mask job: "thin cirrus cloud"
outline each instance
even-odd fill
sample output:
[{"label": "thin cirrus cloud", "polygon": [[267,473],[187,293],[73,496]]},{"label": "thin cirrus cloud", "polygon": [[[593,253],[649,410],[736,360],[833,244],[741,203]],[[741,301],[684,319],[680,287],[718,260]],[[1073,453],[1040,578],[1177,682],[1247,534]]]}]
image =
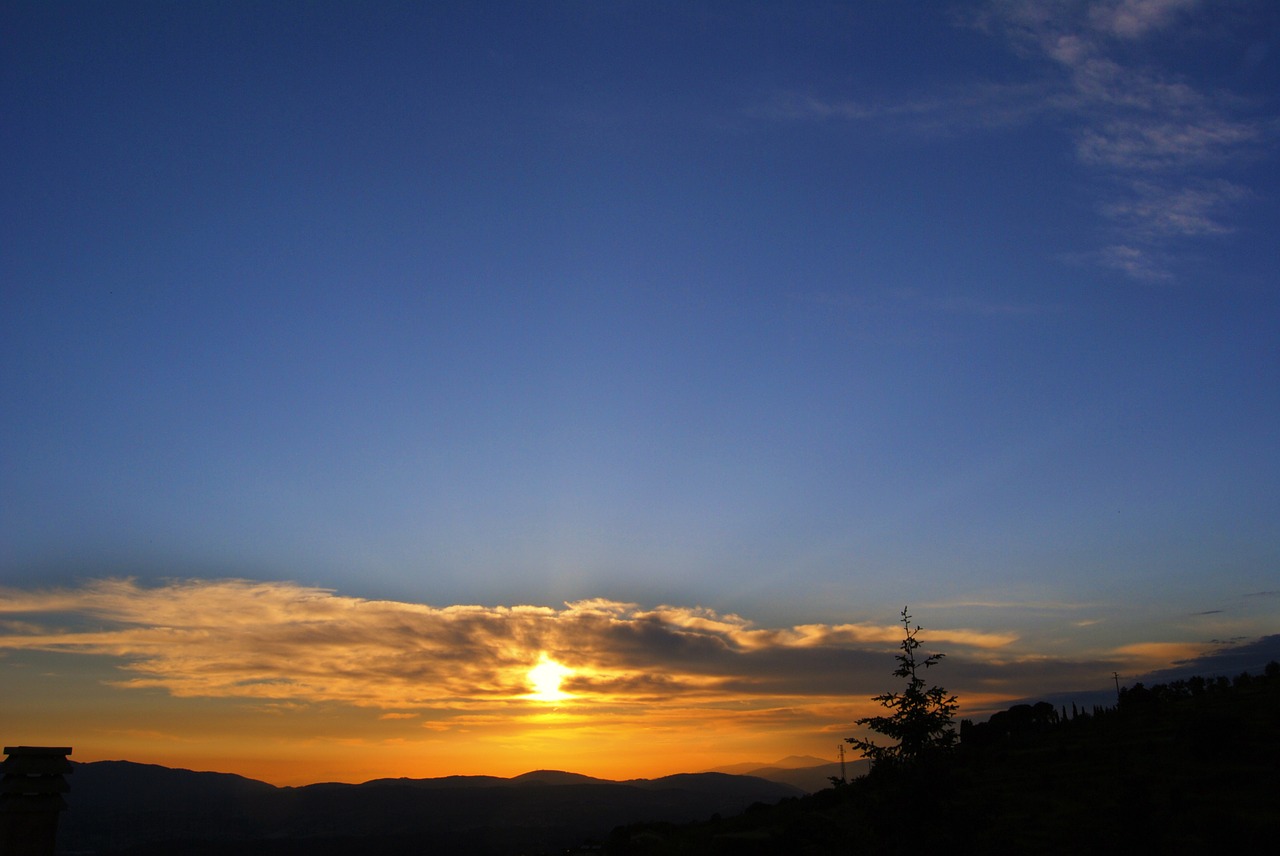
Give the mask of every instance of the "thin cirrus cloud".
[{"label": "thin cirrus cloud", "polygon": [[818,120],[874,122],[890,129],[921,133],[946,134],[1019,125],[1045,113],[1046,89],[1040,84],[1008,84],[977,83],[962,87],[953,87],[931,96],[904,100],[861,101],[853,98],[834,98],[787,90],[778,90],[743,111],[748,117],[775,120]]},{"label": "thin cirrus cloud", "polygon": [[1251,102],[1230,92],[1198,90],[1173,69],[1137,64],[1127,58],[1126,48],[1194,27],[1192,16],[1207,8],[1200,0],[1022,0],[990,4],[964,22],[1002,41],[1016,53],[1047,68],[1048,74],[1030,83],[974,82],[929,96],[872,102],[795,92],[775,92],[749,113],[774,120],[845,120],[916,133],[952,133],[1006,128],[1045,118],[1057,119],[1071,132],[1076,160],[1106,180],[1098,209],[1114,234],[1111,245],[1076,257],[1150,282],[1171,279],[1172,241],[1232,233],[1234,212],[1250,197],[1249,189],[1219,174],[1233,163],[1261,154],[1279,126],[1275,117],[1251,115]]},{"label": "thin cirrus cloud", "polygon": [[1094,255],[1094,261],[1142,280],[1170,279],[1168,240],[1222,234],[1232,231],[1231,215],[1249,195],[1247,188],[1215,174],[1215,170],[1256,153],[1273,134],[1275,119],[1249,116],[1249,102],[1229,93],[1200,91],[1168,68],[1137,67],[1118,58],[1129,46],[1159,38],[1171,31],[1190,26],[1191,17],[1205,5],[1197,0],[1102,0],[1098,2],[1028,2],[995,4],[982,21],[990,31],[1002,34],[1022,53],[1048,60],[1066,77],[1067,90],[1050,103],[1074,123],[1075,150],[1078,161],[1110,177],[1113,192],[1099,209],[1112,223],[1119,241]]}]

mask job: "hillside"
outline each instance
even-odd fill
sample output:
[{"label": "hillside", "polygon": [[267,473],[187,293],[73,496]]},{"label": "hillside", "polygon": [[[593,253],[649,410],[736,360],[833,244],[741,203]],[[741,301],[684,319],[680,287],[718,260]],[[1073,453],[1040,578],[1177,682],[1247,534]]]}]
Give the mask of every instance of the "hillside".
[{"label": "hillside", "polygon": [[1055,710],[1051,705],[1017,706],[981,725],[965,727],[960,748],[934,763],[905,770],[884,770],[811,796],[752,806],[743,815],[688,825],[638,824],[614,831],[606,851],[611,854],[848,854],[894,852],[957,852],[1055,854],[1122,851],[1176,853],[1267,852],[1280,837],[1280,664],[1272,663],[1264,675],[1207,681],[1199,678],[1146,688],[1140,684],[1123,691],[1116,707],[1089,711]]}]

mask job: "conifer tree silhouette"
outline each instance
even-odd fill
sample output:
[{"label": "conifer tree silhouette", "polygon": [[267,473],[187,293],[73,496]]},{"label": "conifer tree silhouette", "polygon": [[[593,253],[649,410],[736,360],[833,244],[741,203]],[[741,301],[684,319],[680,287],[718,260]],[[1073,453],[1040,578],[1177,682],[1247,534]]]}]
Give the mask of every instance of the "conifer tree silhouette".
[{"label": "conifer tree silhouette", "polygon": [[871,760],[873,769],[887,765],[907,765],[956,746],[957,735],[952,725],[958,706],[957,698],[938,686],[927,686],[919,672],[938,663],[945,655],[933,654],[918,660],[916,653],[921,644],[917,638],[920,626],[912,627],[908,608],[904,606],[901,615],[905,636],[900,646],[902,653],[896,656],[900,666],[893,673],[896,677],[908,679],[904,691],[886,693],[873,698],[891,712],[885,715],[861,718],[855,724],[868,726],[872,731],[897,741],[896,745],[881,746],[873,741],[856,737],[846,738],[846,742],[863,752],[864,756]]}]

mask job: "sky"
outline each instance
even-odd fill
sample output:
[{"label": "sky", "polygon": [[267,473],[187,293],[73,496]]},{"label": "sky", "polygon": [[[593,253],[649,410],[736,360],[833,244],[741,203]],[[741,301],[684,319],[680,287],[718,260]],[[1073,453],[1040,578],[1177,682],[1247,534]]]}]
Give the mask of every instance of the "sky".
[{"label": "sky", "polygon": [[0,735],[6,744],[72,745],[78,761],[116,758],[241,773],[281,784],[559,768],[616,779],[803,755],[827,758],[890,688],[904,603],[943,662],[929,672],[974,717],[1019,699],[1198,669],[1230,675],[1280,657],[1280,240],[1280,6],[1267,0],[1026,0],[1022,2],[238,2],[14,2],[0,7],[0,663]]}]

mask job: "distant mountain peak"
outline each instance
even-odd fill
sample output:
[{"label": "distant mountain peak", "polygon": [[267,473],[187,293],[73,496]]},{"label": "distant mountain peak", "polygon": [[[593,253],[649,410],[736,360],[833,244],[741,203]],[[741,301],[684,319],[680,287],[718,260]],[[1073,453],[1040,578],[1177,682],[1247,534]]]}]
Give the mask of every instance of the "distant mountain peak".
[{"label": "distant mountain peak", "polygon": [[793,769],[824,765],[824,764],[831,763],[830,759],[824,759],[813,756],[805,755],[790,755],[771,764],[762,766],[766,766],[785,769]]},{"label": "distant mountain peak", "polygon": [[780,770],[799,769],[822,766],[833,762],[829,760],[805,755],[791,755],[771,763],[757,762],[745,762],[717,767],[714,771],[740,775],[753,773],[758,770]]},{"label": "distant mountain peak", "polygon": [[510,778],[511,783],[526,784],[542,784],[553,785],[576,784],[601,784],[612,783],[605,780],[581,774],[557,770],[535,770]]}]

